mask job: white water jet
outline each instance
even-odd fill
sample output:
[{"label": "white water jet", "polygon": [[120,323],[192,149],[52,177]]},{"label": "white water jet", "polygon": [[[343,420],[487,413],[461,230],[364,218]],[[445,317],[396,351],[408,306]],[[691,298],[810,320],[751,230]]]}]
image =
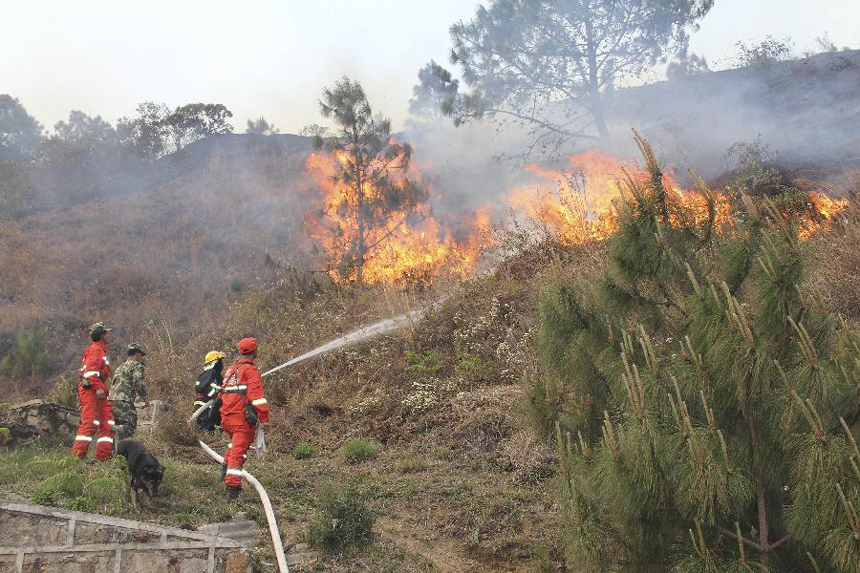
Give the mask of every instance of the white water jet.
[{"label": "white water jet", "polygon": [[337,349],[382,335],[401,328],[419,319],[427,312],[426,308],[407,313],[394,318],[382,320],[360,328],[352,332],[332,340],[310,351],[305,353],[263,373],[263,377],[267,376],[289,366],[294,365],[305,360]]}]

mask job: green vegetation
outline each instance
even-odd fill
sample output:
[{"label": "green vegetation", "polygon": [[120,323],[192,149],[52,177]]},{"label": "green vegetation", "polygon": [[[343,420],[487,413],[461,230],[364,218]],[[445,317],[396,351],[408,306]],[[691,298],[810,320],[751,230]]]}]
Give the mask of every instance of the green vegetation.
[{"label": "green vegetation", "polygon": [[552,569],[552,564],[549,549],[545,546],[539,546],[534,549],[531,560],[531,564],[533,568],[534,573],[551,573]]},{"label": "green vegetation", "polygon": [[244,278],[238,275],[234,275],[236,276],[231,277],[229,284],[229,288],[232,293],[237,294],[243,293],[246,287],[246,282]]},{"label": "green vegetation", "polygon": [[45,331],[37,327],[32,327],[19,333],[12,347],[0,362],[0,373],[16,378],[25,378],[32,381],[49,372],[52,365],[51,356],[47,346]]},{"label": "green vegetation", "polygon": [[368,440],[360,438],[351,438],[344,442],[339,451],[340,455],[347,463],[354,464],[362,462],[371,459],[376,456],[379,447],[374,443]]},{"label": "green vegetation", "polygon": [[36,503],[133,519],[153,519],[171,525],[193,527],[202,524],[229,519],[234,510],[224,497],[217,495],[222,489],[216,465],[202,466],[172,458],[160,453],[156,456],[166,468],[165,477],[158,495],[150,502],[144,500],[144,506],[139,512],[130,506],[127,466],[125,458],[117,457],[105,462],[88,465],[69,455],[69,446],[65,444],[58,445],[48,442],[34,441],[0,453],[0,492],[11,492],[29,496]]},{"label": "green vegetation", "polygon": [[455,366],[455,370],[462,373],[477,374],[483,369],[484,363],[480,355],[468,351],[463,341],[458,338],[454,338],[454,345],[458,358],[458,362]]},{"label": "green vegetation", "polygon": [[60,505],[62,501],[71,502],[76,502],[79,497],[83,494],[85,485],[84,479],[78,473],[66,472],[62,472],[51,476],[38,484],[35,488],[31,499],[35,503],[43,505]]},{"label": "green vegetation", "polygon": [[860,453],[847,420],[856,420],[860,335],[846,323],[826,314],[819,303],[800,289],[805,260],[792,210],[781,207],[792,204],[737,193],[739,220],[730,228],[715,230],[713,197],[702,187],[706,218],[697,217],[663,186],[662,175],[649,144],[637,137],[648,167],[648,179],[628,178],[617,230],[608,242],[609,261],[589,287],[561,285],[543,300],[539,346],[548,377],[531,390],[529,404],[539,432],[555,424],[564,480],[560,506],[565,510],[568,566],[579,571],[635,570],[644,572],[757,571],[855,571],[860,558],[856,501],[860,495]]},{"label": "green vegetation", "polygon": [[350,548],[366,548],[372,540],[372,529],[375,517],[369,506],[369,493],[363,490],[355,482],[351,481],[343,484],[329,485],[323,489],[319,503],[318,513],[310,524],[307,536],[308,541],[312,546],[328,552],[338,552]]},{"label": "green vegetation", "polygon": [[4,427],[0,427],[0,446],[5,445],[11,441],[11,432],[9,428]]},{"label": "green vegetation", "polygon": [[315,454],[315,449],[313,445],[309,442],[303,441],[296,444],[291,451],[291,454],[293,458],[298,460],[312,458]]},{"label": "green vegetation", "polygon": [[420,353],[408,350],[405,353],[409,366],[407,366],[406,371],[412,373],[425,374],[435,374],[444,367],[440,352],[434,349],[424,353]]}]

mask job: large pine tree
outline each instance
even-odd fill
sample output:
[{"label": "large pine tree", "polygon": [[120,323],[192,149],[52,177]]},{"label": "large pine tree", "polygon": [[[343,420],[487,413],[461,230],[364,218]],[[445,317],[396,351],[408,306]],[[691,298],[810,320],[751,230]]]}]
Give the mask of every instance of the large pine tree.
[{"label": "large pine tree", "polygon": [[647,178],[627,177],[617,230],[609,240],[605,278],[589,292],[561,285],[543,300],[539,346],[549,377],[533,389],[531,404],[550,429],[554,424],[562,462],[563,488],[561,503],[567,519],[565,533],[568,565],[573,571],[712,572],[723,571],[860,572],[860,455],[857,444],[858,391],[860,387],[860,336],[839,318],[829,316],[798,287],[804,271],[804,246],[798,240],[795,216],[767,198],[738,194],[737,216],[722,229],[715,224],[713,197],[701,186],[710,216],[695,215],[668,192],[650,145],[636,135],[647,165]]},{"label": "large pine tree", "polygon": [[382,244],[414,214],[419,205],[428,199],[429,191],[426,186],[411,180],[405,175],[412,157],[412,149],[409,144],[395,141],[392,137],[390,119],[374,118],[370,104],[360,83],[344,77],[331,88],[323,88],[323,98],[319,103],[322,117],[334,119],[338,132],[332,137],[315,137],[315,147],[337,154],[342,160],[334,177],[335,183],[342,183],[349,191],[346,201],[326,208],[338,212],[334,220],[345,218],[354,224],[354,229],[336,225],[334,236],[347,244],[337,261],[340,276],[350,276],[362,287],[364,283],[363,271],[369,251]]}]

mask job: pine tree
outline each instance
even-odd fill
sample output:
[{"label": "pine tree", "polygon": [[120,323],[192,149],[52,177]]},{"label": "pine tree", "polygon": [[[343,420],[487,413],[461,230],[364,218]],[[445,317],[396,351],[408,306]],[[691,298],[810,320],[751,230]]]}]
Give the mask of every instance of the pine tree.
[{"label": "pine tree", "polygon": [[727,571],[820,572],[859,572],[860,568],[860,455],[857,444],[858,394],[860,390],[860,335],[841,320],[822,313],[817,303],[798,288],[803,275],[804,249],[797,237],[797,221],[767,196],[754,200],[740,193],[739,215],[723,228],[716,228],[713,196],[701,185],[708,216],[696,216],[668,191],[650,145],[636,135],[647,169],[647,178],[627,177],[603,280],[589,292],[561,286],[543,300],[539,347],[549,378],[533,392],[532,403],[547,423],[554,422],[564,478],[560,502],[566,517],[565,538],[569,568],[576,571],[707,572]]},{"label": "pine tree", "polygon": [[[338,228],[334,231],[350,242],[347,256],[339,264],[354,269],[354,277],[359,286],[363,285],[363,268],[368,252],[385,241],[411,215],[419,204],[427,200],[429,193],[426,187],[410,180],[406,176],[392,177],[393,172],[405,173],[411,160],[412,148],[406,143],[392,141],[390,120],[374,118],[369,102],[359,82],[344,77],[331,89],[325,88],[319,105],[322,116],[334,119],[339,129],[335,136],[324,138],[316,136],[315,146],[337,154],[342,161],[334,181],[344,183],[351,192],[348,201],[349,216],[355,223],[355,230]],[[391,218],[395,211],[403,215],[400,221],[392,223]]]}]

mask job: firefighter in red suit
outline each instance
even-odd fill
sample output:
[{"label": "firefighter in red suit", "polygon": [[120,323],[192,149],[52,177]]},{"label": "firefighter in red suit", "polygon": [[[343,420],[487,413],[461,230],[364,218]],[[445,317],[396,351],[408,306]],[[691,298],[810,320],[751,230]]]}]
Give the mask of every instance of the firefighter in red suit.
[{"label": "firefighter in red suit", "polygon": [[91,325],[90,332],[92,343],[84,352],[79,377],[78,389],[81,408],[80,424],[73,445],[72,454],[82,459],[86,458],[91,441],[96,438],[95,456],[98,461],[104,461],[110,458],[113,452],[113,429],[114,423],[107,384],[110,377],[110,366],[106,355],[109,329],[101,322]]},{"label": "firefighter in red suit", "polygon": [[247,452],[255,437],[257,423],[267,425],[269,421],[269,411],[262,384],[262,378],[259,371],[253,362],[257,355],[257,341],[253,338],[246,338],[238,341],[237,348],[242,357],[231,364],[224,375],[221,393],[222,405],[220,411],[222,428],[231,437],[224,456],[226,464],[224,480],[227,490],[228,498],[234,499],[239,495],[242,485],[242,469],[247,456]]}]

